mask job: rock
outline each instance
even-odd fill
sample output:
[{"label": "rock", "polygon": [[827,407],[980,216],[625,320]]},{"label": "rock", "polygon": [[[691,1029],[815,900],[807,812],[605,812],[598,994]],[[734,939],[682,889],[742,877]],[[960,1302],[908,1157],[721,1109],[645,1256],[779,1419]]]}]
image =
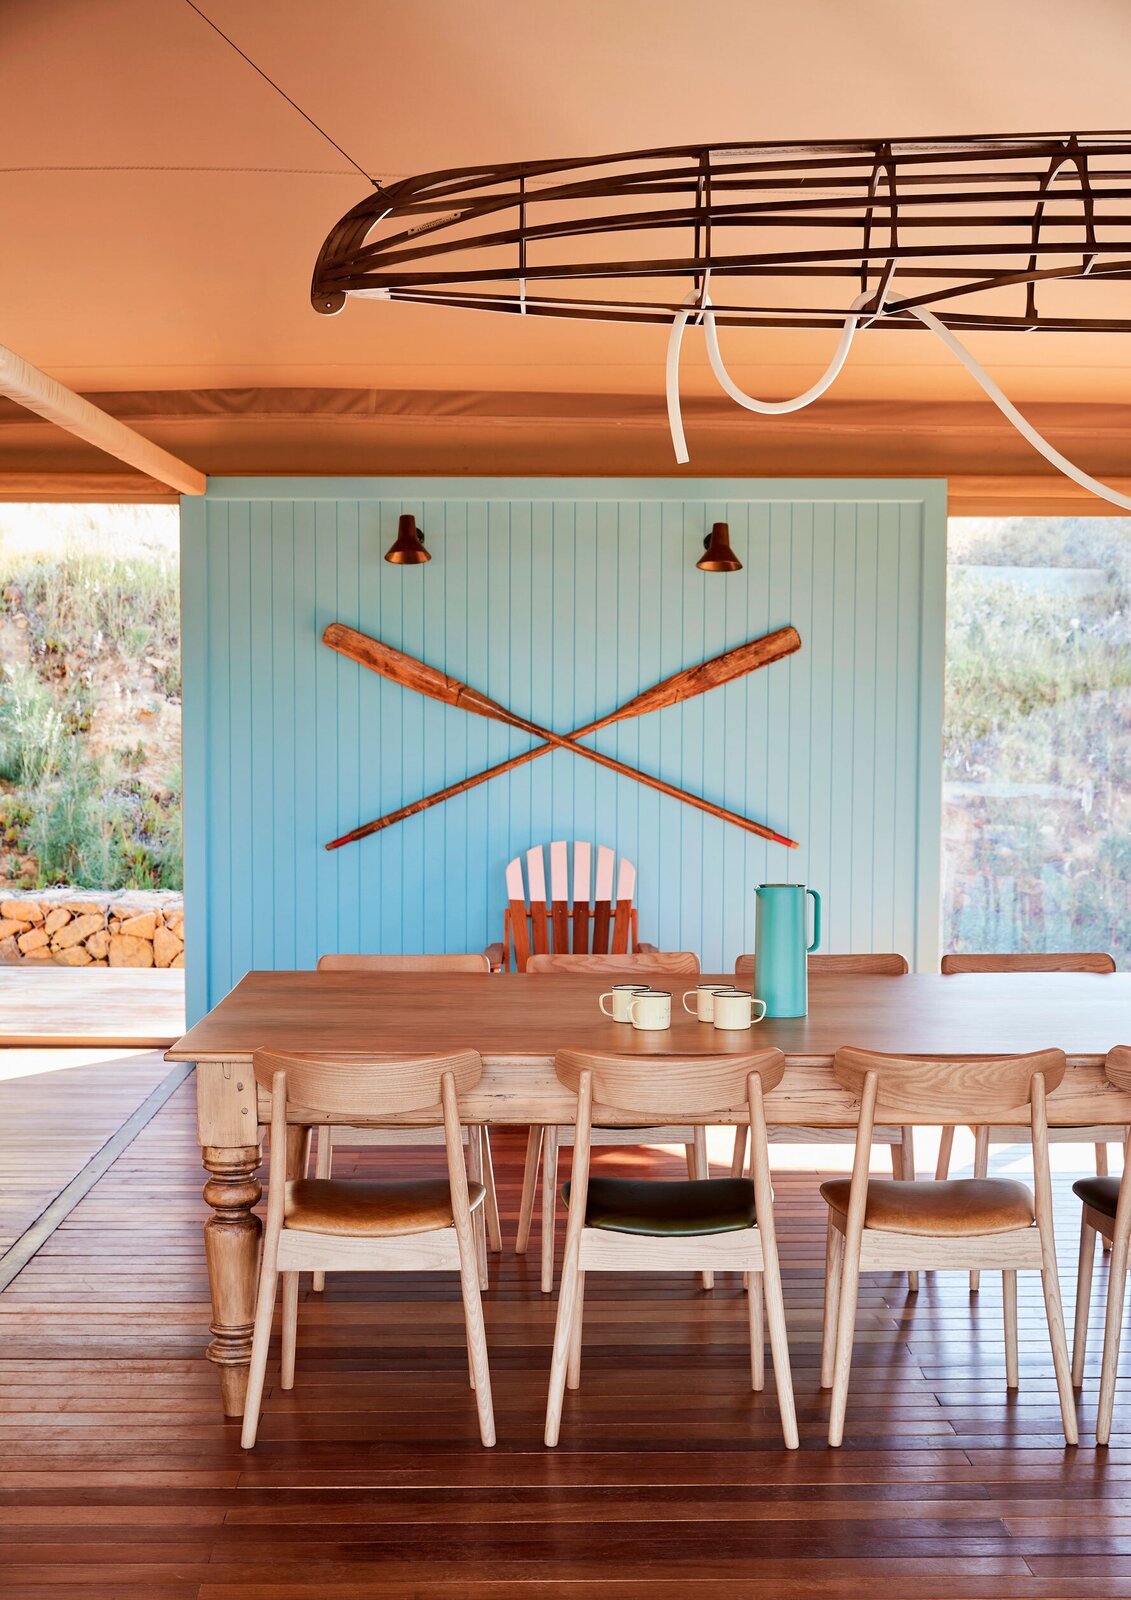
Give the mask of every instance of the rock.
[{"label": "rock", "polygon": [[61,907],[57,907],[46,915],[44,927],[47,934],[51,936],[71,920],[71,912]]},{"label": "rock", "polygon": [[84,947],[80,945],[75,945],[60,952],[56,957],[56,963],[75,967],[88,965],[92,964],[92,958]]},{"label": "rock", "polygon": [[0,918],[25,921],[30,924],[36,924],[44,920],[44,909],[37,900],[7,900],[0,902]]},{"label": "rock", "polygon": [[4,917],[6,918],[0,919],[0,939],[14,936],[26,932],[32,924],[28,921]]},{"label": "rock", "polygon": [[156,930],[153,939],[153,951],[156,965],[163,968],[171,965],[176,956],[180,954],[183,948],[182,941],[166,928],[162,927]]},{"label": "rock", "polygon": [[93,912],[75,918],[57,932],[52,939],[53,947],[58,951],[69,949],[80,944],[89,936],[105,928],[105,918],[101,912]]},{"label": "rock", "polygon": [[40,961],[49,961],[53,960],[53,954],[48,944],[45,944],[23,953],[25,959]]},{"label": "rock", "polygon": [[7,961],[17,961],[21,956],[15,936],[0,940],[0,962]]},{"label": "rock", "polygon": [[98,897],[87,897],[79,899],[67,899],[62,902],[62,908],[74,915],[86,915],[96,912],[104,912],[104,904]]},{"label": "rock", "polygon": [[175,911],[165,911],[164,918],[166,927],[183,940],[184,914],[182,909]]},{"label": "rock", "polygon": [[85,940],[85,947],[96,961],[100,961],[107,956],[109,944],[109,935],[105,928],[94,932]]},{"label": "rock", "polygon": [[149,941],[119,934],[111,936],[108,953],[109,964],[113,967],[149,968],[153,965],[153,946]]},{"label": "rock", "polygon": [[185,964],[185,960],[183,950],[170,964],[171,968],[184,968]]},{"label": "rock", "polygon": [[41,950],[45,951],[49,943],[48,933],[42,928],[30,930],[19,937],[17,942],[22,955],[27,956],[32,955]]},{"label": "rock", "polygon": [[132,916],[122,922],[120,931],[122,936],[153,941],[156,925],[155,917],[153,911],[145,914]]},{"label": "rock", "polygon": [[91,965],[103,968],[109,967],[109,963],[107,959],[96,959],[91,962]]}]

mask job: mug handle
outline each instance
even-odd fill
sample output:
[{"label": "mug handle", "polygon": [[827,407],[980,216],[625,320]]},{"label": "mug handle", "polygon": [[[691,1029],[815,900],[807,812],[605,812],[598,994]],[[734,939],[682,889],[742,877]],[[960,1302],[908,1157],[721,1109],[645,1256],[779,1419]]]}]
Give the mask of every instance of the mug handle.
[{"label": "mug handle", "polygon": [[627,1009],[628,1017],[630,1023],[635,1027],[635,1011],[640,1002],[639,996],[629,1002]]},{"label": "mug handle", "polygon": [[811,953],[816,950],[820,942],[821,932],[821,902],[819,893],[814,889],[810,888],[805,892],[813,898],[813,941],[807,948],[807,953]]},{"label": "mug handle", "polygon": [[[755,998],[752,1001],[752,1012],[751,1017],[752,1023],[757,1023],[764,1019],[766,1012],[766,1001]],[[762,1010],[756,1015],[754,1015],[753,1007],[760,1006]]]},{"label": "mug handle", "polygon": [[612,1019],[612,1013],[611,1009],[606,1009],[604,1002],[612,999],[613,991],[609,991],[599,996],[598,1002],[599,1008],[603,1014]]},{"label": "mug handle", "polygon": [[693,996],[697,994],[696,990],[685,991],[682,997],[682,1004],[684,1009],[688,1014],[697,1015],[697,1006],[693,1008],[687,1005],[688,996]]}]

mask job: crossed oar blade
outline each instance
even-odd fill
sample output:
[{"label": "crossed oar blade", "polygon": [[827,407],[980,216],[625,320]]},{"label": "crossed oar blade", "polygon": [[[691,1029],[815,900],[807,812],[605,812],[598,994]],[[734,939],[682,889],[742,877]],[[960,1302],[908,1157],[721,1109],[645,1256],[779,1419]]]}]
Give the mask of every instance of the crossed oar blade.
[{"label": "crossed oar blade", "polygon": [[327,628],[322,639],[330,647],[396,683],[444,703],[516,727],[547,742],[357,828],[327,844],[327,850],[355,842],[529,762],[555,748],[563,748],[778,844],[796,849],[796,842],[757,822],[723,808],[576,742],[578,739],[618,721],[690,699],[799,650],[801,639],[793,627],[779,629],[661,681],[604,717],[568,735],[558,735],[511,712],[466,684],[346,625],[334,623]]}]

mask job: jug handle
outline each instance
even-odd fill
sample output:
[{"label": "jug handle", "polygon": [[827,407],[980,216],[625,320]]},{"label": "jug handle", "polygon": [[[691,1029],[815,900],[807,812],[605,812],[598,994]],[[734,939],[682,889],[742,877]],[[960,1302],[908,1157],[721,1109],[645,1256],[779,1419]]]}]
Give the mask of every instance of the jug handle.
[{"label": "jug handle", "polygon": [[807,954],[815,951],[819,945],[821,934],[821,901],[817,890],[810,888],[805,892],[813,898],[813,941],[807,948]]}]

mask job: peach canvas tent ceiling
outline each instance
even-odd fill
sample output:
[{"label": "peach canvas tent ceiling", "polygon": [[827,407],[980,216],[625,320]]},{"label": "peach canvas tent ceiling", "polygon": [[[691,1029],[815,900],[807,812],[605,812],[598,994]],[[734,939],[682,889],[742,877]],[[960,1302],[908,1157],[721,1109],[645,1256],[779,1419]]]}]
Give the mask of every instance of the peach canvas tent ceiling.
[{"label": "peach canvas tent ceiling", "polygon": [[[686,343],[684,392],[691,465],[675,467],[663,409],[663,329],[514,319],[440,308],[353,302],[337,318],[318,317],[308,303],[311,268],[326,231],[366,190],[364,179],[180,0],[0,0],[0,98],[4,111],[0,341],[207,473],[947,475],[966,508],[1103,509],[1049,471],[926,332],[860,338],[833,394],[802,414],[771,419],[740,412],[716,392],[699,339]],[[450,165],[605,152],[679,142],[901,136],[1118,128],[1127,125],[1131,8],[1120,0],[980,0],[796,0],[793,5],[726,0],[699,11],[671,0],[343,0],[321,12],[291,0],[201,0],[202,8],[371,174],[385,180]],[[1131,335],[991,334],[969,339],[971,348],[1040,429],[1090,471],[1128,486],[1131,412]],[[153,493],[153,485],[16,406],[0,405],[0,496]],[[829,357],[827,332],[768,328],[732,334],[727,359],[742,386],[770,398],[804,389]]]}]

